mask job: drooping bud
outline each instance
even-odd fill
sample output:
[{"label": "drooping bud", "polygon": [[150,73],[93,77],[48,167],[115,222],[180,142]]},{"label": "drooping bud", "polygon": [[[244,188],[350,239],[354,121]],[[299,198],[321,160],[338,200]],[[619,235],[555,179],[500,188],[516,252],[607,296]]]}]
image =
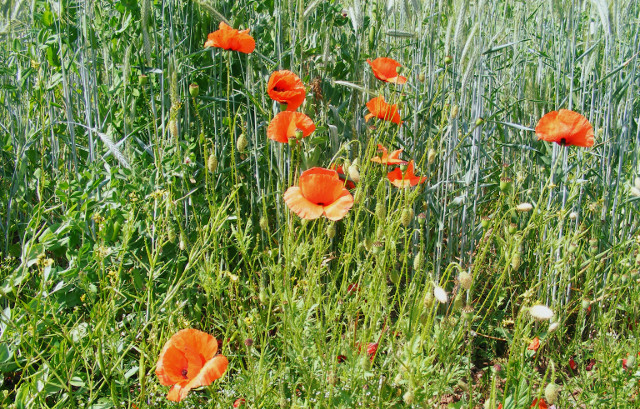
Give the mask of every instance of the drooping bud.
[{"label": "drooping bud", "polygon": [[412,390],[408,390],[403,396],[403,400],[405,404],[410,405],[412,405],[415,401],[415,395],[413,391]]},{"label": "drooping bud", "polygon": [[378,218],[383,222],[386,218],[386,206],[384,202],[378,202],[376,205],[375,209],[375,213]]},{"label": "drooping bud", "polygon": [[512,183],[512,179],[507,177],[502,177],[501,179],[500,177],[500,182],[499,187],[501,192],[508,192],[511,188]]},{"label": "drooping bud", "polygon": [[554,313],[550,308],[545,305],[539,304],[533,306],[529,308],[529,313],[534,319],[542,321],[549,320],[553,317]]},{"label": "drooping bud", "polygon": [[516,210],[520,212],[528,212],[532,210],[533,209],[533,205],[529,203],[525,202],[523,203],[521,203],[516,206]]},{"label": "drooping bud", "polygon": [[189,85],[189,92],[191,96],[191,97],[195,98],[198,97],[199,93],[199,86],[197,83],[193,83]]},{"label": "drooping bud", "polygon": [[216,169],[218,165],[218,161],[214,154],[211,154],[208,159],[207,163],[207,167],[209,171],[213,173]]},{"label": "drooping bud", "polygon": [[431,149],[428,150],[428,164],[430,165],[434,163],[437,154],[435,150],[431,148]]},{"label": "drooping bud", "polygon": [[244,134],[244,133],[240,135],[236,142],[236,147],[238,151],[238,152],[243,153],[247,147],[248,145],[248,141]]},{"label": "drooping bud", "polygon": [[413,218],[414,214],[414,212],[412,208],[406,208],[402,210],[401,217],[400,219],[402,224],[405,228],[409,226]]},{"label": "drooping bud", "polygon": [[355,183],[359,183],[360,181],[360,176],[358,167],[356,163],[355,162],[349,166],[347,170],[349,178]]},{"label": "drooping bud", "polygon": [[414,271],[421,271],[424,266],[424,258],[421,251],[419,251],[415,256],[413,262],[413,267]]},{"label": "drooping bud", "polygon": [[389,274],[389,278],[392,283],[397,285],[398,284],[400,280],[400,276],[397,270],[396,269],[392,269]]},{"label": "drooping bud", "polygon": [[461,272],[459,276],[459,280],[460,284],[461,287],[466,290],[470,290],[473,280],[471,275],[467,272]]},{"label": "drooping bud", "polygon": [[464,297],[462,292],[460,291],[458,291],[454,299],[453,306],[454,311],[457,311],[461,309],[463,305]]},{"label": "drooping bud", "polygon": [[420,73],[418,76],[418,81],[420,82],[424,82],[426,78],[425,74],[424,73]]},{"label": "drooping bud", "polygon": [[335,223],[329,223],[329,224],[326,229],[327,238],[332,239],[335,237],[336,233],[336,227]]},{"label": "drooping bud", "polygon": [[436,300],[437,300],[441,303],[447,303],[448,299],[448,296],[445,290],[441,287],[437,285],[436,285],[433,290],[433,294]]}]

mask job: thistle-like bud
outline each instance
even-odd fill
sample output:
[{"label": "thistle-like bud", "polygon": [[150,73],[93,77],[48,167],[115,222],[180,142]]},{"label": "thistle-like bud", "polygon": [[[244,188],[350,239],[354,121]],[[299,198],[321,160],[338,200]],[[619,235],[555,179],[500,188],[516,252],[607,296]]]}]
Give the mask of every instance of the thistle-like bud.
[{"label": "thistle-like bud", "polygon": [[238,151],[238,152],[243,153],[247,147],[248,145],[248,141],[243,132],[238,138],[236,142],[236,147]]},{"label": "thistle-like bud", "polygon": [[195,98],[198,97],[199,93],[199,86],[197,83],[193,83],[189,85],[189,92],[191,96],[191,97]]},{"label": "thistle-like bud", "polygon": [[473,279],[471,274],[467,272],[461,272],[459,276],[459,280],[460,284],[461,287],[466,290],[470,290],[470,289],[472,285]]},{"label": "thistle-like bud", "polygon": [[213,173],[216,169],[218,165],[218,161],[214,154],[211,154],[208,159],[207,163],[207,167],[209,171]]},{"label": "thistle-like bud", "polygon": [[548,384],[545,388],[544,394],[546,400],[549,405],[554,405],[557,400],[560,390],[560,386],[559,386],[553,382]]},{"label": "thistle-like bud", "polygon": [[400,219],[402,224],[405,228],[409,226],[413,218],[414,214],[414,212],[412,208],[406,208],[402,210],[401,217]]}]

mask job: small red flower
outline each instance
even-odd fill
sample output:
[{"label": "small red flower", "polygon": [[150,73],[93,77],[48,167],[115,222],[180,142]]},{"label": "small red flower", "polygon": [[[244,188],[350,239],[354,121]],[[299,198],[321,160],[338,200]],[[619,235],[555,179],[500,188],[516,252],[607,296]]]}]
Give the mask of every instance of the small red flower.
[{"label": "small red flower", "polygon": [[348,358],[344,355],[338,355],[337,358],[338,363],[341,363],[346,361],[347,359]]},{"label": "small red flower", "polygon": [[414,160],[410,161],[404,174],[403,174],[401,169],[397,168],[392,171],[388,173],[387,177],[390,182],[395,186],[399,188],[403,188],[415,186],[423,183],[428,179],[425,177],[419,177],[414,174]]},{"label": "small red flower", "polygon": [[546,401],[545,400],[541,398],[542,399],[535,399],[530,407],[530,408],[547,409],[548,409],[548,405]]},{"label": "small red flower", "polygon": [[371,359],[372,361],[377,351],[379,344],[377,343],[369,343],[367,346],[367,352]]},{"label": "small red flower", "polygon": [[340,179],[341,180],[345,181],[345,187],[348,189],[354,189],[356,186],[354,182],[348,179],[344,170],[343,166],[334,164],[331,164],[329,168],[329,169],[334,170],[337,172]]},{"label": "small red flower", "polygon": [[377,146],[378,151],[382,153],[382,157],[376,156],[370,159],[374,162],[387,165],[396,165],[407,164],[407,162],[399,158],[400,154],[402,153],[403,149],[395,150],[389,154],[386,148],[383,145],[379,144]]},{"label": "small red flower", "polygon": [[390,58],[381,57],[372,61],[367,58],[367,62],[371,67],[376,78],[382,81],[398,84],[403,84],[407,82],[407,78],[403,76],[399,76],[396,69],[402,65],[395,60]]},{"label": "small red flower", "polygon": [[315,131],[316,127],[312,120],[308,116],[303,113],[299,112],[284,111],[277,113],[268,126],[267,131],[268,138],[281,143],[288,143],[290,138],[294,138],[297,130],[302,131],[302,137],[305,138]]},{"label": "small red flower", "polygon": [[233,408],[237,408],[245,404],[246,402],[244,398],[238,398],[233,404]]},{"label": "small red flower", "polygon": [[538,140],[543,140],[569,146],[571,145],[585,147],[591,147],[594,143],[594,134],[592,126],[584,116],[574,111],[563,109],[557,111],[553,111],[546,114],[540,119],[535,129]]},{"label": "small red flower", "polygon": [[393,122],[399,125],[402,123],[397,107],[397,104],[389,104],[385,101],[383,96],[379,96],[370,100],[366,105],[370,112],[369,114],[365,115],[365,122],[366,122],[373,117],[375,117]]},{"label": "small red flower", "polygon": [[572,370],[577,370],[577,365],[574,359],[572,358],[570,358],[569,361],[569,365]]},{"label": "small red flower", "polygon": [[209,34],[208,39],[204,45],[204,47],[215,47],[230,50],[238,51],[244,53],[252,53],[255,48],[255,41],[249,34],[249,29],[239,31],[231,27],[224,22],[220,22],[218,30]]},{"label": "small red flower", "polygon": [[595,359],[591,359],[587,365],[585,369],[588,371],[591,371],[593,368],[596,362]]},{"label": "small red flower", "polygon": [[357,293],[359,291],[359,287],[357,283],[353,283],[355,284],[350,284],[347,288],[347,293],[350,295]]},{"label": "small red flower", "polygon": [[538,337],[535,337],[531,342],[528,347],[527,349],[530,350],[537,351],[540,346],[540,341]]}]

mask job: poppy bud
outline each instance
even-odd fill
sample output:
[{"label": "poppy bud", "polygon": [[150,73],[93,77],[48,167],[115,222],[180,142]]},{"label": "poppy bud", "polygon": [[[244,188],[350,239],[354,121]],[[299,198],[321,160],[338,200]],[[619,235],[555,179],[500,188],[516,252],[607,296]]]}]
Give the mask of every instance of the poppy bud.
[{"label": "poppy bud", "polygon": [[454,311],[460,310],[462,308],[463,304],[463,297],[464,297],[462,292],[458,291],[454,299],[453,306]]},{"label": "poppy bud", "polygon": [[263,215],[260,219],[259,221],[259,225],[262,231],[267,232],[269,231],[269,222],[267,216]]},{"label": "poppy bud", "polygon": [[574,211],[569,214],[569,219],[572,220],[576,220],[578,216],[578,213]]},{"label": "poppy bud", "polygon": [[336,233],[336,228],[335,223],[330,223],[327,227],[326,232],[327,236],[329,239],[333,239],[335,237]]},{"label": "poppy bud", "polygon": [[434,287],[433,294],[435,298],[435,299],[444,304],[448,302],[448,296],[445,290],[441,287],[437,285]]},{"label": "poppy bud", "polygon": [[635,361],[636,359],[634,354],[630,354],[626,359],[626,367],[629,369],[633,369],[633,368],[635,365]]},{"label": "poppy bud", "polygon": [[429,165],[433,164],[436,158],[436,151],[433,149],[429,149],[428,152],[428,163]]},{"label": "poppy bud", "polygon": [[472,283],[473,280],[471,274],[467,272],[461,272],[459,276],[459,280],[460,284],[461,287],[466,290],[470,290]]},{"label": "poppy bud", "polygon": [[295,132],[295,136],[296,140],[301,140],[304,136],[303,130],[299,129],[296,129]]},{"label": "poppy bud", "polygon": [[177,122],[175,119],[171,119],[168,124],[168,127],[171,134],[174,138],[177,138],[178,136],[178,131]]},{"label": "poppy bud", "polygon": [[376,205],[375,209],[375,213],[378,218],[382,221],[384,221],[386,218],[386,207],[384,203],[382,202],[378,202]]},{"label": "poppy bud", "polygon": [[512,179],[507,177],[502,177],[501,179],[500,177],[500,182],[499,187],[501,192],[508,192],[511,188],[512,183]]},{"label": "poppy bud", "polygon": [[408,227],[412,220],[414,215],[414,212],[412,208],[404,208],[401,214],[401,222],[404,227]]},{"label": "poppy bud", "polygon": [[457,117],[459,111],[459,107],[457,104],[453,106],[450,113],[450,117],[453,119]]},{"label": "poppy bud", "polygon": [[253,339],[249,338],[246,338],[244,342],[245,346],[250,347],[254,344],[254,343]]},{"label": "poppy bud", "polygon": [[198,97],[199,93],[199,86],[197,83],[193,83],[189,85],[189,92],[191,96],[191,97],[195,98]]},{"label": "poppy bud", "polygon": [[576,252],[578,248],[578,244],[574,243],[571,243],[568,247],[568,252],[572,254]]},{"label": "poppy bud", "polygon": [[521,257],[519,253],[516,253],[513,257],[511,261],[511,267],[515,270],[516,270],[520,267],[521,263]]},{"label": "poppy bud", "polygon": [[636,257],[636,264],[640,265],[640,252]]},{"label": "poppy bud", "polygon": [[418,81],[420,82],[424,82],[426,78],[425,74],[424,73],[420,73],[418,76]]},{"label": "poppy bud", "polygon": [[581,301],[581,306],[583,310],[587,310],[590,307],[591,303],[589,300],[585,299]]},{"label": "poppy bud", "polygon": [[207,163],[207,167],[209,171],[213,173],[216,170],[218,163],[217,159],[214,154],[211,154],[208,159]]},{"label": "poppy bud", "polygon": [[425,309],[429,309],[433,306],[434,300],[434,296],[432,292],[428,290],[423,300],[423,304],[425,308]]},{"label": "poppy bud", "polygon": [[237,149],[241,154],[246,149],[248,145],[248,141],[244,134],[244,133],[240,135],[241,136],[237,139],[236,144]]},{"label": "poppy bud", "polygon": [[374,23],[372,26],[371,24],[368,40],[369,49],[372,50],[375,48],[375,40],[376,30],[376,26]]},{"label": "poppy bud", "polygon": [[138,76],[139,84],[139,85],[144,86],[148,83],[148,76],[143,74]]},{"label": "poppy bud", "polygon": [[182,233],[181,231],[179,244],[179,248],[182,252],[186,247],[186,236],[183,231]]},{"label": "poppy bud", "polygon": [[520,212],[528,212],[532,210],[533,209],[533,205],[525,202],[526,203],[521,203],[516,206],[516,210]]},{"label": "poppy bud", "polygon": [[390,281],[394,284],[396,284],[397,285],[400,280],[400,276],[396,269],[392,269],[389,274]]},{"label": "poppy bud", "polygon": [[351,180],[356,183],[360,183],[360,176],[357,164],[355,162],[349,166],[347,172],[348,170],[348,175]]},{"label": "poppy bud", "polygon": [[552,333],[556,331],[558,329],[559,325],[559,323],[557,322],[551,323],[548,329],[548,333]]},{"label": "poppy bud", "polygon": [[171,226],[169,226],[167,232],[167,234],[169,242],[174,243],[176,239],[176,234],[174,228]]},{"label": "poppy bud", "polygon": [[424,266],[424,258],[422,254],[422,252],[418,252],[415,256],[413,262],[413,268],[416,272],[417,271],[421,270]]},{"label": "poppy bud", "polygon": [[444,59],[444,63],[448,65],[452,63],[453,59],[451,56],[447,55]]},{"label": "poppy bud", "polygon": [[553,405],[557,400],[560,391],[560,387],[556,384],[552,382],[548,384],[545,388],[544,395],[545,393],[545,398],[548,404]]},{"label": "poppy bud", "polygon": [[404,403],[408,405],[412,405],[414,403],[415,399],[415,395],[413,391],[412,390],[408,390],[403,396],[403,399]]}]

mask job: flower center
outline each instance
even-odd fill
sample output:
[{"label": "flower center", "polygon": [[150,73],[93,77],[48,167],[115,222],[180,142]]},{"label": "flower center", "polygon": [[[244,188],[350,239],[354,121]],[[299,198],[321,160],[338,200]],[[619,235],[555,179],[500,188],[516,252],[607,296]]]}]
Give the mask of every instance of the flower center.
[{"label": "flower center", "polygon": [[184,377],[182,378],[188,379],[187,376],[188,372],[189,371],[185,368],[181,370],[181,375]]}]

